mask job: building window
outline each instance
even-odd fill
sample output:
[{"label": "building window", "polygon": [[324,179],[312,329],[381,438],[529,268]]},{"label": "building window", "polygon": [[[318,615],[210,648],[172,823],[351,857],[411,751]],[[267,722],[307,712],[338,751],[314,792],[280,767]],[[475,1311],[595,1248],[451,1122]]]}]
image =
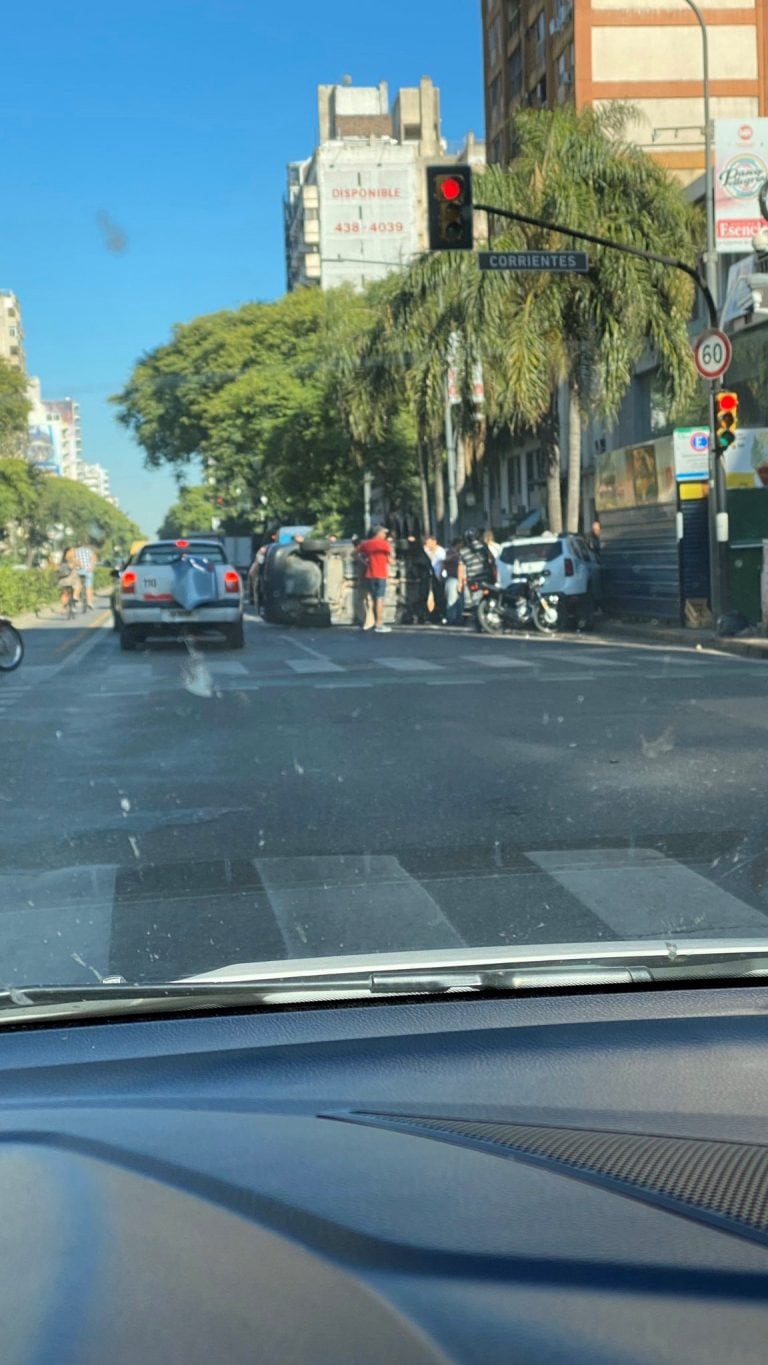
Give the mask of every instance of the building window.
[{"label": "building window", "polygon": [[315,208],[307,208],[304,213],[304,218],[306,222],[318,221],[319,217],[319,211]]},{"label": "building window", "polygon": [[499,58],[501,46],[501,17],[497,14],[490,26],[488,30],[488,45],[489,65],[495,66]]},{"label": "building window", "polygon": [[521,0],[507,0],[507,18],[509,37],[513,37],[519,30],[521,18]]},{"label": "building window", "polygon": [[521,93],[523,86],[522,52],[519,45],[508,59],[507,66],[507,74],[508,98],[513,98]]},{"label": "building window", "polygon": [[526,34],[529,63],[534,66],[544,61],[545,47],[544,49],[546,28],[545,17],[542,10],[528,28]]},{"label": "building window", "polygon": [[498,74],[490,84],[489,91],[489,98],[490,120],[491,125],[498,123],[501,112],[501,99],[502,87],[501,78]]},{"label": "building window", "polygon": [[573,44],[569,44],[559,55],[557,59],[556,74],[558,90],[558,98],[560,102],[564,102],[571,97],[573,81]]},{"label": "building window", "polygon": [[8,331],[10,336],[15,338],[17,335],[17,328],[14,326],[9,326]]}]

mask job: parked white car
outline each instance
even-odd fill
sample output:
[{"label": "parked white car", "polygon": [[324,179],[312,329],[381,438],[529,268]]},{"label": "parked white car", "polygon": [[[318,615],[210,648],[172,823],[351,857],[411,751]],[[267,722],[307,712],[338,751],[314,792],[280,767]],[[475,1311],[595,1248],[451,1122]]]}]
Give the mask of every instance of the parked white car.
[{"label": "parked white car", "polygon": [[498,560],[499,584],[506,588],[515,577],[548,571],[547,591],[560,596],[564,616],[563,625],[589,628],[600,601],[600,561],[582,536],[546,533],[536,537],[517,537],[502,544]]}]

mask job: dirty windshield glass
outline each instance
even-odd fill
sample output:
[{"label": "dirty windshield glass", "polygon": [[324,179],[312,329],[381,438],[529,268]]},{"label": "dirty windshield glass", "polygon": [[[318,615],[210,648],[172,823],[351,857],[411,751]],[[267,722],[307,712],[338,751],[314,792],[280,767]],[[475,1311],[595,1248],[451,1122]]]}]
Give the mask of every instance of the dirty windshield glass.
[{"label": "dirty windshield glass", "polygon": [[522,947],[602,946],[656,940],[768,938],[765,736],[767,687],[768,533],[768,139],[760,27],[739,10],[739,72],[717,69],[713,121],[706,123],[700,32],[684,4],[636,13],[550,1],[393,4],[374,13],[344,0],[282,14],[236,1],[138,0],[126,9],[45,3],[13,13],[18,59],[5,61],[0,334],[0,986],[167,982],[222,968],[349,958],[454,960],[467,948],[509,958]]}]

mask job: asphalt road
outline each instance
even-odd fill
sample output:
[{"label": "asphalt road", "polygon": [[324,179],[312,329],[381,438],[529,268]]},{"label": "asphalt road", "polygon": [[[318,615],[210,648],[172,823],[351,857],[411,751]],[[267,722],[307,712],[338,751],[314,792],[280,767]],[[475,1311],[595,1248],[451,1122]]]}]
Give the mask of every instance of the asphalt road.
[{"label": "asphalt road", "polygon": [[727,655],[578,637],[490,639],[465,631],[406,628],[381,636],[344,629],[310,632],[267,626],[251,617],[242,653],[211,643],[194,650],[170,640],[124,655],[107,624],[47,620],[26,631],[27,657],[17,673],[0,677],[2,784],[0,788],[0,982],[78,982],[109,972],[137,981],[160,981],[230,963],[345,952],[706,934],[768,935],[768,859],[765,740],[768,717],[768,664]]}]

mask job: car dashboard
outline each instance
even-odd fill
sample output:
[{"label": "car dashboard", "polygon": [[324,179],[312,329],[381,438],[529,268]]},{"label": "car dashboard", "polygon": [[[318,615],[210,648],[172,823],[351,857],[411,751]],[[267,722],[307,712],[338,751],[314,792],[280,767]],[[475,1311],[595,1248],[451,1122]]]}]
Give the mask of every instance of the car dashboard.
[{"label": "car dashboard", "polygon": [[765,1083],[767,988],[644,990],[317,1007],[9,1030],[3,1033],[0,1179],[4,1273],[0,1280],[4,1365],[32,1362],[292,1362],[557,1362],[764,1361],[768,1336],[768,1087]]}]

